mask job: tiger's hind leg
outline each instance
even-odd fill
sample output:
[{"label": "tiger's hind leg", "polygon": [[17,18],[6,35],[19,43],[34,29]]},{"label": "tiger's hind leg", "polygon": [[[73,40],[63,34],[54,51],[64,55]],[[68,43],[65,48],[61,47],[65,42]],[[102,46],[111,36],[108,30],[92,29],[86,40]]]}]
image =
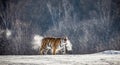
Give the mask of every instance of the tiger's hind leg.
[{"label": "tiger's hind leg", "polygon": [[45,54],[43,53],[44,49],[42,48],[40,48],[40,55],[41,55]]}]

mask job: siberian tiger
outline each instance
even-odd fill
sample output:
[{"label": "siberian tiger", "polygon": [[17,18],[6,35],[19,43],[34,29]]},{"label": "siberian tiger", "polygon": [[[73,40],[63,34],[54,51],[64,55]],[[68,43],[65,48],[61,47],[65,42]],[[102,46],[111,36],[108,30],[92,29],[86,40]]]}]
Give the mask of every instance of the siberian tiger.
[{"label": "siberian tiger", "polygon": [[[43,38],[42,41],[40,49],[40,54],[43,54],[45,52],[46,55],[49,49],[50,50],[51,50],[53,55],[55,55],[57,51],[58,52],[62,52],[66,44],[67,39],[65,38],[57,38],[49,37],[45,37],[47,38]],[[65,50],[64,49],[64,51],[65,51]]]},{"label": "siberian tiger", "polygon": [[34,35],[32,42],[32,48],[37,51],[38,49],[40,52],[40,54],[47,54],[49,49],[50,51],[50,53],[55,54],[59,52],[63,54],[65,54],[67,50],[69,52],[70,51],[71,53],[72,49],[72,45],[69,39],[67,38],[69,37],[61,38],[49,37],[45,37],[38,35]]}]

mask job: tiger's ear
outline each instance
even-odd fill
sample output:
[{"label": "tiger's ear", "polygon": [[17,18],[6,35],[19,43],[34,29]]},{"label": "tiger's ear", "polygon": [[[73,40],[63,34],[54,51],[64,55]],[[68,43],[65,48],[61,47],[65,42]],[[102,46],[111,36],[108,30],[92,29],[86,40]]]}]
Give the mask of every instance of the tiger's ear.
[{"label": "tiger's ear", "polygon": [[66,42],[68,38],[66,37],[68,36],[64,36],[64,38],[63,38],[65,42]]},{"label": "tiger's ear", "polygon": [[64,39],[68,40],[67,39],[69,38],[65,35]]}]

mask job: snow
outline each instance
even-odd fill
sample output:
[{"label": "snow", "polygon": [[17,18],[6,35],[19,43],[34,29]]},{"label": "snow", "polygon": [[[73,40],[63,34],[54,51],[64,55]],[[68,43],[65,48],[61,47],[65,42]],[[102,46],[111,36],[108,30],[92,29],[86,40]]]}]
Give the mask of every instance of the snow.
[{"label": "snow", "polygon": [[97,53],[99,54],[120,54],[120,51],[114,50],[107,50],[105,51]]},{"label": "snow", "polygon": [[7,38],[12,34],[10,30],[9,31],[7,28],[6,33]]},{"label": "snow", "polygon": [[5,56],[0,56],[0,65],[120,65],[120,56],[119,54],[115,55],[98,54],[97,54],[88,54],[84,55],[7,55],[9,56],[5,55],[7,56],[3,55]]}]

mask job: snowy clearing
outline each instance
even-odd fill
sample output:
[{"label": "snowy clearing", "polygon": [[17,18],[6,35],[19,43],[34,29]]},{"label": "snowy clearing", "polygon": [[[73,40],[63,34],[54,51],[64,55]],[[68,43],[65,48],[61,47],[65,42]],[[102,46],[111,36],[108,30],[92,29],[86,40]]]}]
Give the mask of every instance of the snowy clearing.
[{"label": "snowy clearing", "polygon": [[120,65],[120,56],[119,54],[115,55],[99,54],[89,54],[87,55],[20,55],[22,56],[18,55],[11,55],[5,56],[7,55],[1,56],[0,57],[0,65]]}]

